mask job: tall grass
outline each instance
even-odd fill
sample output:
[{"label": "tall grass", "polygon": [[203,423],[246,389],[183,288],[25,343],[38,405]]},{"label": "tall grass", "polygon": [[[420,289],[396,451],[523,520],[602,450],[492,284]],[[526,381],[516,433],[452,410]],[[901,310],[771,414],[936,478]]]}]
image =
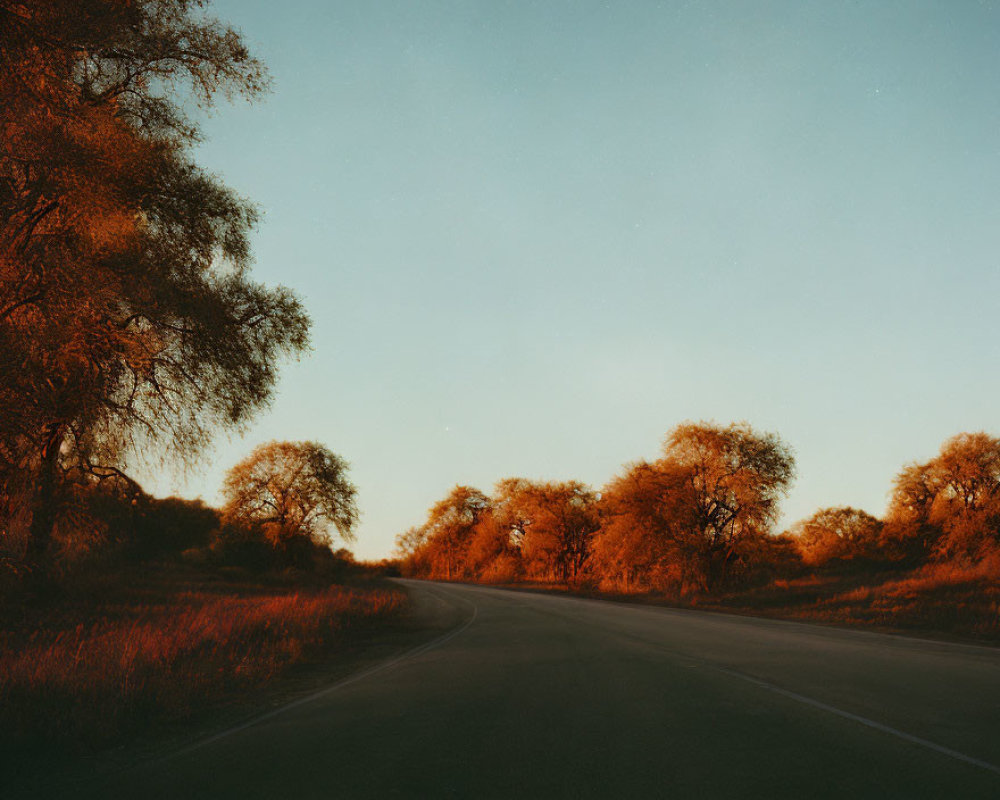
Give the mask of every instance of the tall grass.
[{"label": "tall grass", "polygon": [[406,604],[405,594],[397,590],[362,586],[303,589],[240,586],[227,593],[224,588],[142,592],[143,603],[121,596],[70,615],[64,608],[33,621],[34,630],[11,626],[0,633],[0,744],[7,752],[57,744],[95,746],[157,719],[182,717],[206,702],[228,697],[269,681],[289,666],[317,656],[358,630],[398,615]]},{"label": "tall grass", "polygon": [[775,616],[820,621],[846,625],[949,635],[1000,642],[1000,554],[991,554],[975,563],[948,562],[928,564],[904,574],[816,574],[773,583],[766,587],[730,594],[713,604],[719,607],[743,610]]}]

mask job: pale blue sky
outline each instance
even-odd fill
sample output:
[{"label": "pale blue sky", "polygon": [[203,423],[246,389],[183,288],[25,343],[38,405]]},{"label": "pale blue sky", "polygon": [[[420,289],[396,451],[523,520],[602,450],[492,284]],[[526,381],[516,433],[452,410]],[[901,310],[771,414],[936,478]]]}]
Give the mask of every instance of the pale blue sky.
[{"label": "pale blue sky", "polygon": [[994,3],[844,2],[379,2],[226,0],[213,3],[217,14],[242,30],[274,74],[274,91],[264,103],[221,107],[209,121],[199,159],[266,212],[255,239],[258,279],[295,288],[314,319],[314,353],[284,371],[277,400],[242,439],[221,440],[206,467],[192,477],[150,476],[149,487],[215,501],[224,469],[269,438],[321,440],[350,461],[364,514],[354,551],[363,558],[388,555],[396,532],[421,521],[428,506],[459,481],[488,490],[501,477],[578,478],[600,486],[630,460],[655,457],[665,432],[684,419],[745,420],[784,437],[798,453],[799,477],[785,505],[787,523],[825,505],[850,504],[881,514],[893,476],[906,461],[932,457],[943,439],[965,429],[998,432],[1000,239],[1000,10]]}]

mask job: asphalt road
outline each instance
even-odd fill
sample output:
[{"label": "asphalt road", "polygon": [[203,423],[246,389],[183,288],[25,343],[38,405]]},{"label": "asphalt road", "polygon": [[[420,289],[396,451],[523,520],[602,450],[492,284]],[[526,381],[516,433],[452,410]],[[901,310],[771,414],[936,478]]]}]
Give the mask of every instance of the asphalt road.
[{"label": "asphalt road", "polygon": [[1000,797],[1000,650],[728,615],[644,607],[460,585],[406,582],[424,618],[439,621],[435,634],[416,648],[249,724],[138,765],[73,792],[108,798],[388,798],[392,797],[627,798]]}]

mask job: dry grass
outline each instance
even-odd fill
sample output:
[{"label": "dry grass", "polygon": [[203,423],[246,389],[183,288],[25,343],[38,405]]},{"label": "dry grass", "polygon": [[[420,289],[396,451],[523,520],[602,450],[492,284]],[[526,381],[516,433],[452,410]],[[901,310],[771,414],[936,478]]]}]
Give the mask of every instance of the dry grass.
[{"label": "dry grass", "polygon": [[125,589],[119,586],[97,598],[79,594],[25,613],[0,630],[0,746],[8,753],[55,746],[92,748],[157,720],[183,717],[204,704],[232,697],[269,681],[291,666],[318,657],[345,641],[352,633],[398,616],[407,602],[402,591],[368,585],[301,588],[220,580],[197,581],[190,575],[160,575]]},{"label": "dry grass", "polygon": [[728,595],[717,602],[704,605],[788,618],[820,621],[843,625],[951,636],[966,639],[1000,642],[1000,557],[992,556],[973,564],[940,563],[927,565],[906,574],[856,575],[812,575],[794,580],[777,582],[761,589]]},{"label": "dry grass", "polygon": [[507,587],[547,592],[568,593],[634,603],[715,610],[786,619],[811,621],[891,632],[899,632],[1000,645],[1000,552],[969,563],[932,563],[910,570],[874,564],[845,564],[839,569],[821,570],[719,595],[666,593],[643,589],[626,592],[593,587],[572,589],[562,584],[535,582],[509,583]]}]

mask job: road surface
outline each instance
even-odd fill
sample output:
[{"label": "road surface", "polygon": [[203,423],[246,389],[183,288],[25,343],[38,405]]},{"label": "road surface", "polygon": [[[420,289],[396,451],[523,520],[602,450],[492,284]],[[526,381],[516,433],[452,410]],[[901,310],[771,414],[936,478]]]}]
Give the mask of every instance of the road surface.
[{"label": "road surface", "polygon": [[470,586],[406,581],[422,614],[448,626],[412,650],[255,721],[76,788],[73,796],[169,798],[389,798],[393,797],[628,798],[1000,797],[1000,650],[705,612],[664,609]]}]

